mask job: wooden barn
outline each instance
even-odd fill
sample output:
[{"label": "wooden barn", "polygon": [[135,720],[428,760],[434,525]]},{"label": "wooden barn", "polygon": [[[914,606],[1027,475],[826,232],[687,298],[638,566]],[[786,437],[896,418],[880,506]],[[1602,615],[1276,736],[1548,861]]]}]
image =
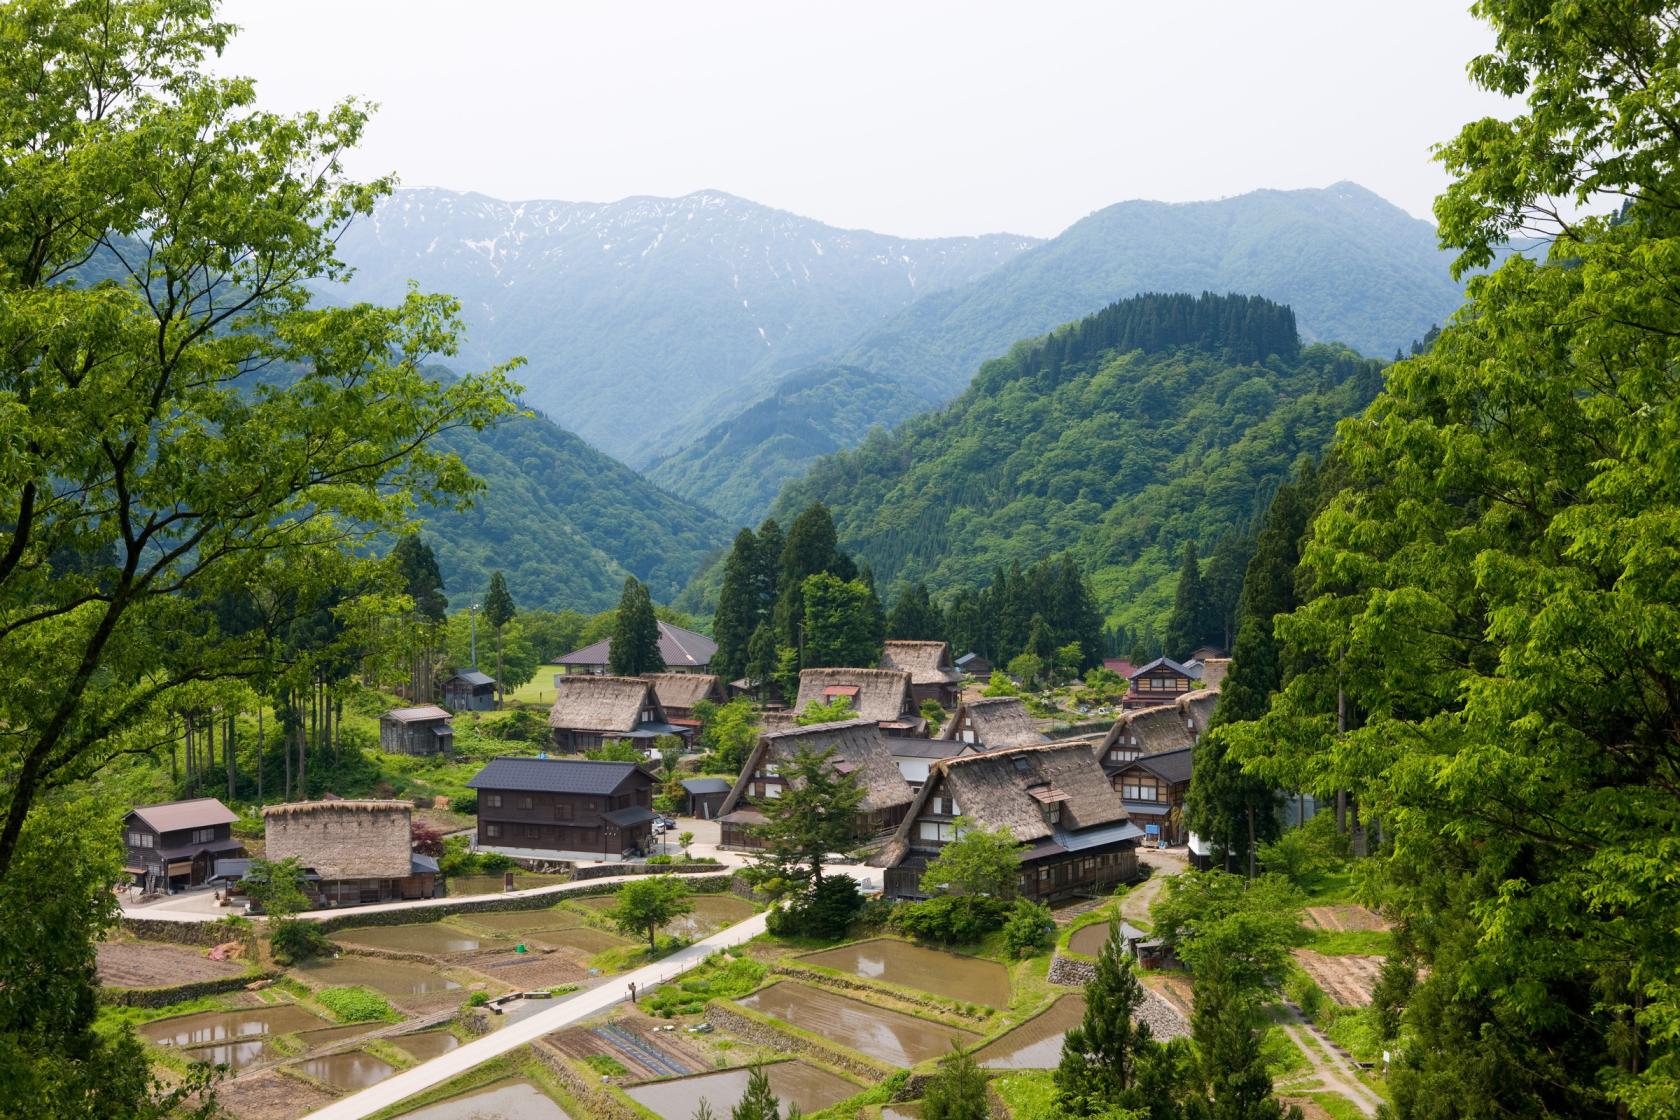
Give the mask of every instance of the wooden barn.
[{"label": "wooden barn", "polygon": [[574,754],[598,747],[608,740],[627,740],[648,749],[661,734],[692,738],[692,729],[670,723],[653,685],[645,678],[580,675],[556,677],[556,695],[549,714],[549,725],[556,750]]},{"label": "wooden barn", "polygon": [[968,678],[981,680],[988,679],[993,671],[991,663],[983,656],[972,651],[957,658],[954,663],[959,672]]},{"label": "wooden barn", "polygon": [[887,737],[873,720],[858,719],[768,732],[762,735],[721,808],[722,846],[749,849],[763,846],[753,828],[766,820],[761,807],[781,796],[786,782],[781,769],[802,749],[836,751],[830,763],[838,772],[855,774],[864,791],[853,834],[860,842],[896,829],[914,796],[889,750]]},{"label": "wooden barn", "polygon": [[444,681],[442,688],[443,705],[452,711],[487,711],[496,709],[497,683],[493,677],[475,669],[456,671]]},{"label": "wooden barn", "polygon": [[450,755],[453,751],[453,731],[450,712],[434,704],[389,710],[380,716],[380,749],[388,753],[415,755]]},{"label": "wooden barn", "polygon": [[965,701],[959,705],[955,714],[941,729],[936,739],[967,744],[980,751],[1046,743],[1050,740],[1019,697],[983,697]]},{"label": "wooden barn", "polygon": [[439,877],[435,861],[412,852],[411,804],[392,800],[323,800],[272,805],[263,808],[266,859],[276,861],[293,856],[312,876],[306,889],[314,905],[331,907],[435,897]]},{"label": "wooden barn", "polygon": [[879,668],[910,673],[912,697],[918,707],[929,699],[946,709],[955,708],[960,695],[962,675],[952,662],[948,644],[941,641],[890,640],[885,642]]},{"label": "wooden barn", "polygon": [[1005,827],[1024,845],[1019,886],[1022,896],[1038,902],[1053,902],[1084,894],[1101,894],[1137,877],[1137,843],[1143,831],[1129,819],[1124,805],[1097,764],[1087,743],[1073,742],[999,749],[982,753],[967,753],[936,763],[893,838],[871,864],[885,868],[885,894],[900,898],[924,897],[919,883],[929,861],[956,836],[958,816],[990,829]]},{"label": "wooden barn", "polygon": [[733,786],[725,778],[686,778],[680,782],[684,792],[684,809],[682,815],[709,820],[714,819],[721,815],[721,808]]},{"label": "wooden barn", "polygon": [[137,807],[124,816],[124,871],[137,885],[165,890],[202,884],[213,876],[217,859],[237,858],[245,851],[241,842],[231,837],[231,825],[239,818],[218,799],[210,797]]},{"label": "wooden barn", "polygon": [[813,705],[826,705],[841,697],[849,699],[858,717],[874,722],[889,735],[921,737],[927,725],[912,697],[910,673],[896,670],[848,668],[815,668],[802,671],[793,713],[802,713]]},{"label": "wooden barn", "polygon": [[635,763],[550,758],[498,757],[487,763],[466,785],[478,791],[478,846],[556,858],[613,859],[650,850],[654,815],[651,805],[656,778],[647,768]]}]

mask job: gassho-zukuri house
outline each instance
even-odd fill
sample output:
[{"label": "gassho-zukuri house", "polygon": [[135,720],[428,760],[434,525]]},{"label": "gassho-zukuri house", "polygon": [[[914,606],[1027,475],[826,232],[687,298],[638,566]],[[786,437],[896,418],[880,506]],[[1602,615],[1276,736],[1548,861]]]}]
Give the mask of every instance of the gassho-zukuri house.
[{"label": "gassho-zukuri house", "polygon": [[1075,741],[967,753],[936,763],[892,840],[870,863],[885,869],[884,884],[888,898],[921,898],[920,879],[929,862],[957,835],[956,819],[963,815],[990,829],[1005,827],[1023,844],[1020,893],[1032,901],[1051,902],[1092,891],[1103,891],[1137,877],[1137,845],[1144,832],[1130,820],[1122,801],[1097,763],[1088,743]]},{"label": "gassho-zukuri house", "polygon": [[477,791],[477,846],[513,856],[557,860],[610,860],[650,849],[654,814],[651,806],[656,777],[639,763],[503,756],[491,760],[465,785]]},{"label": "gassho-zukuri house", "polygon": [[653,684],[641,677],[580,675],[556,677],[556,693],[548,721],[555,750],[565,753],[578,753],[596,748],[609,740],[629,740],[644,748],[651,748],[654,740],[663,735],[692,736],[693,729],[669,723]]},{"label": "gassho-zukuri house", "polygon": [[835,750],[829,764],[840,774],[855,774],[864,794],[855,821],[854,838],[861,841],[892,832],[899,824],[914,797],[889,750],[886,737],[874,720],[857,719],[766,732],[762,735],[720,809],[721,843],[723,847],[752,849],[764,846],[755,829],[766,822],[764,807],[782,796],[788,780],[782,769],[803,748],[818,752]]},{"label": "gassho-zukuri house", "polygon": [[905,671],[861,668],[812,668],[801,671],[793,713],[802,713],[814,705],[827,705],[843,698],[849,701],[856,716],[874,722],[888,735],[922,737],[927,722],[920,714],[911,692],[911,675]]},{"label": "gassho-zukuri house", "polygon": [[429,898],[435,895],[440,872],[435,859],[412,851],[411,805],[404,801],[331,799],[264,806],[265,856],[273,862],[293,856],[306,871],[305,892],[315,906],[341,906]]},{"label": "gassho-zukuri house", "polygon": [[952,662],[948,644],[942,641],[889,640],[884,643],[879,668],[910,673],[913,700],[918,706],[931,699],[948,710],[958,703],[963,676]]},{"label": "gassho-zukuri house", "polygon": [[1050,737],[1042,731],[1038,720],[1030,714],[1022,700],[1017,697],[982,697],[962,702],[952,717],[935,738],[942,741],[962,743],[980,751],[1048,743]]}]

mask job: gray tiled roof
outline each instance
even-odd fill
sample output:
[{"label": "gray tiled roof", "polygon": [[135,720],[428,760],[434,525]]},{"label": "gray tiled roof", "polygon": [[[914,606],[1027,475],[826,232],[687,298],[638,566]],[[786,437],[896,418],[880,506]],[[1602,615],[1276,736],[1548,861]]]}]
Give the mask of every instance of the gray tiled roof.
[{"label": "gray tiled roof", "polygon": [[468,669],[456,672],[452,679],[460,679],[471,685],[479,686],[493,685],[497,682],[493,678],[481,671]]},{"label": "gray tiled roof", "polygon": [[609,794],[619,788],[639,766],[633,763],[566,759],[549,759],[514,757],[499,757],[489,761],[466,785],[474,789],[500,789],[558,793]]},{"label": "gray tiled roof", "polygon": [[240,818],[215,797],[196,799],[136,807],[132,812],[153,829],[161,833],[233,823]]},{"label": "gray tiled roof", "polygon": [[682,786],[689,794],[702,794],[727,793],[732,787],[732,783],[727,780],[719,778],[699,778],[680,781]]}]

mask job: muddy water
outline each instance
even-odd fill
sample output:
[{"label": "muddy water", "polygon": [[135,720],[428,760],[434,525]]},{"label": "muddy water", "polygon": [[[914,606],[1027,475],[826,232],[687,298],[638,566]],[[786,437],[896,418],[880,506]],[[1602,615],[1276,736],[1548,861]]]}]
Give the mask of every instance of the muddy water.
[{"label": "muddy water", "polygon": [[[448,897],[503,893],[503,878],[501,874],[450,876],[446,882]],[[515,872],[515,890],[521,890],[571,881],[569,875],[553,875],[524,872]]]},{"label": "muddy water", "polygon": [[948,1053],[954,1040],[968,1048],[979,1038],[973,1033],[883,1009],[802,984],[784,981],[738,1001],[743,1005],[897,1066],[910,1066],[932,1056]]},{"label": "muddy water", "polygon": [[1081,1024],[1086,1009],[1084,996],[1071,993],[1060,998],[1046,1011],[1017,1027],[982,1049],[974,1057],[981,1068],[1000,1069],[1053,1069],[1059,1064],[1063,1040],[1068,1030]]},{"label": "muddy water", "polygon": [[920,1114],[920,1107],[919,1103],[910,1103],[888,1104],[883,1106],[881,1112],[881,1120],[919,1120]]},{"label": "muddy water", "polygon": [[1111,930],[1108,922],[1100,922],[1082,928],[1074,932],[1069,941],[1069,950],[1092,957],[1099,956]]},{"label": "muddy water", "polygon": [[396,1037],[390,1040],[394,1045],[403,1050],[419,1061],[427,1061],[447,1053],[459,1046],[460,1042],[455,1036],[444,1030],[434,1030]]},{"label": "muddy water", "polygon": [[385,1024],[377,1022],[364,1022],[304,1032],[298,1037],[306,1046],[312,1049],[331,1044],[367,1033]]},{"label": "muddy water", "polygon": [[581,952],[592,954],[628,944],[628,940],[607,932],[587,927],[574,927],[569,928],[535,931],[522,935],[522,939],[529,944],[575,949]]},{"label": "muddy water", "polygon": [[344,1091],[355,1091],[377,1083],[397,1072],[389,1063],[363,1051],[350,1052],[313,1058],[299,1063],[297,1068],[327,1084]]},{"label": "muddy water", "polygon": [[209,1063],[215,1065],[227,1065],[232,1072],[236,1073],[250,1066],[279,1056],[264,1037],[227,1042],[185,1050],[183,1055],[191,1061]]},{"label": "muddy water", "polygon": [[345,943],[383,949],[432,955],[446,955],[476,951],[482,948],[498,948],[508,944],[503,940],[470,934],[440,922],[346,929],[335,932],[335,938]]},{"label": "muddy water", "polygon": [[805,956],[801,960],[869,978],[914,988],[964,1002],[978,1003],[997,1008],[1008,1007],[1011,983],[1007,969],[997,962],[927,948],[903,942],[879,939]]},{"label": "muddy water", "polygon": [[[628,1088],[626,1092],[637,1102],[667,1120],[689,1120],[703,1098],[709,1102],[714,1115],[727,1116],[746,1090],[750,1070],[739,1068],[719,1072],[657,1082]],[[796,1103],[802,1111],[812,1112],[861,1092],[862,1088],[835,1075],[798,1061],[784,1061],[764,1067],[771,1086],[785,1107]]]},{"label": "muddy water", "polygon": [[559,1106],[532,1083],[523,1079],[511,1078],[450,1098],[402,1115],[402,1120],[571,1120]]},{"label": "muddy water", "polygon": [[273,1035],[327,1026],[326,1021],[296,1006],[284,1004],[229,1012],[207,1012],[154,1021],[139,1028],[139,1033],[150,1042],[164,1045],[187,1046],[219,1042],[230,1039],[267,1034]]},{"label": "muddy water", "polygon": [[[665,933],[691,939],[705,936],[744,919],[756,911],[748,901],[729,895],[699,895],[691,898],[692,912],[677,918],[662,928]],[[607,911],[616,905],[616,896],[604,895],[575,900],[577,905],[599,912]]]},{"label": "muddy water", "polygon": [[477,927],[502,933],[510,933],[562,927],[575,924],[576,917],[563,911],[548,909],[475,913],[460,915],[458,920]]},{"label": "muddy water", "polygon": [[300,966],[295,970],[312,982],[329,986],[345,986],[362,985],[391,996],[419,995],[458,989],[460,985],[421,965],[398,961],[346,957],[337,960],[310,962]]}]

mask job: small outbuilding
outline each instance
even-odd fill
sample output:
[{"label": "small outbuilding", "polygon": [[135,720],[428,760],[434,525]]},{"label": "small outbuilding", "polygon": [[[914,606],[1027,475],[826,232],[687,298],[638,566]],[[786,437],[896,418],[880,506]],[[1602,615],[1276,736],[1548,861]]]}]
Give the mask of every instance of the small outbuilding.
[{"label": "small outbuilding", "polygon": [[481,711],[494,710],[496,706],[497,683],[494,678],[476,669],[455,671],[444,683],[442,689],[444,706],[453,711]]},{"label": "small outbuilding", "polygon": [[450,712],[435,704],[389,710],[380,716],[380,749],[388,753],[412,755],[450,755],[453,750],[453,731]]},{"label": "small outbuilding", "polygon": [[989,678],[993,670],[991,663],[983,656],[972,651],[956,658],[954,663],[956,668],[967,678],[976,679],[985,679]]},{"label": "small outbuilding", "polygon": [[721,814],[721,807],[732,787],[732,783],[723,778],[694,778],[682,780],[680,784],[684,791],[684,815],[709,820],[714,819]]}]

